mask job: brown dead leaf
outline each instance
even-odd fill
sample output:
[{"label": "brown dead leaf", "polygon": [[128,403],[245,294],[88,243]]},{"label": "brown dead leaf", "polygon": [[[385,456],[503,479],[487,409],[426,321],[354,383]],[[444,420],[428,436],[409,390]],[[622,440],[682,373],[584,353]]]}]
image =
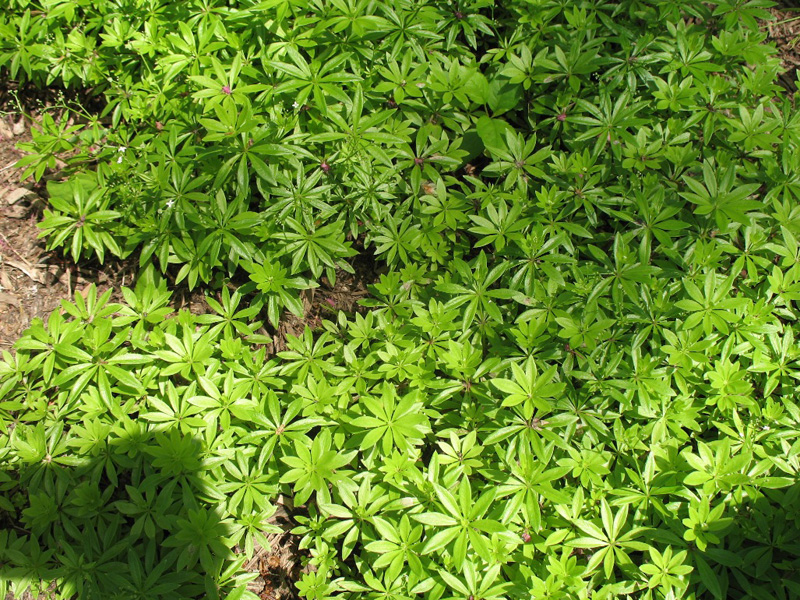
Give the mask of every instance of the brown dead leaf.
[{"label": "brown dead leaf", "polygon": [[39,283],[44,283],[42,275],[40,271],[31,265],[23,263],[19,261],[9,260],[5,260],[5,264],[21,271],[32,280]]},{"label": "brown dead leaf", "polygon": [[30,211],[30,207],[20,204],[15,204],[7,207],[3,207],[0,213],[4,216],[15,219],[22,219],[27,217]]},{"label": "brown dead leaf", "polygon": [[36,192],[24,187],[20,187],[15,189],[11,190],[3,195],[3,200],[9,205],[17,203],[26,198],[31,196],[31,200],[37,196]]},{"label": "brown dead leaf", "polygon": [[21,136],[27,130],[27,125],[24,117],[21,117],[19,121],[13,124],[12,131],[14,136]]},{"label": "brown dead leaf", "polygon": [[12,306],[19,306],[19,299],[15,296],[11,294],[0,292],[0,304],[4,304]]},{"label": "brown dead leaf", "polygon": [[276,504],[281,507],[284,507],[290,511],[294,510],[294,505],[292,497],[283,494],[279,494],[276,500]]},{"label": "brown dead leaf", "polygon": [[12,139],[14,136],[12,129],[4,119],[0,119],[0,139]]},{"label": "brown dead leaf", "polygon": [[12,282],[7,273],[3,270],[4,271],[0,271],[0,286],[4,289],[10,289],[13,287]]}]

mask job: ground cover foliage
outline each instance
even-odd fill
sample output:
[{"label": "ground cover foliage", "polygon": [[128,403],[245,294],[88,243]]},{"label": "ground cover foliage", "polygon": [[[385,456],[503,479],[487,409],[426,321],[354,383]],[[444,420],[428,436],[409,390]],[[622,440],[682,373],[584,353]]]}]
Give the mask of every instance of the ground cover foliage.
[{"label": "ground cover foliage", "polygon": [[[279,493],[291,499],[305,567],[296,587],[303,598],[481,599],[526,598],[788,598],[800,596],[798,350],[793,331],[800,294],[800,117],[777,82],[779,64],[760,27],[770,2],[487,0],[318,1],[6,0],[0,19],[0,62],[4,75],[28,85],[80,87],[102,99],[101,113],[72,106],[73,125],[45,114],[22,162],[38,180],[63,159],[41,226],[48,245],[80,261],[139,256],[141,275],[119,304],[92,290],[31,327],[0,363],[0,593],[55,583],[63,598],[255,598],[242,567],[270,531]],[[287,312],[302,315],[301,293],[350,269],[355,255],[374,255],[381,270],[361,313],[332,312],[321,328],[288,339],[287,350],[268,356],[260,323],[273,330]],[[174,284],[206,289],[212,313],[172,312],[169,301]]]}]

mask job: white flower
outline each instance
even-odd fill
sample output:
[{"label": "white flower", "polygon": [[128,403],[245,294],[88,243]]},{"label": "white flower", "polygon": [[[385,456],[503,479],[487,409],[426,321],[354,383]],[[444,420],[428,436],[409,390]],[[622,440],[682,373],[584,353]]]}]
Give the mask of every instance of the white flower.
[{"label": "white flower", "polygon": [[767,425],[766,425],[762,427],[762,430],[765,431],[769,431],[770,429],[771,428]]},{"label": "white flower", "polygon": [[118,165],[119,164],[123,162],[123,157],[121,156],[119,156],[117,160]]},{"label": "white flower", "polygon": [[126,151],[128,149],[124,146],[120,146],[117,151],[121,153]]},{"label": "white flower", "polygon": [[172,208],[172,207],[175,203],[174,199],[171,199],[167,201],[166,204],[168,208]]},{"label": "white flower", "polygon": [[295,101],[294,103],[293,101],[292,107],[295,109],[299,108],[299,103]]}]

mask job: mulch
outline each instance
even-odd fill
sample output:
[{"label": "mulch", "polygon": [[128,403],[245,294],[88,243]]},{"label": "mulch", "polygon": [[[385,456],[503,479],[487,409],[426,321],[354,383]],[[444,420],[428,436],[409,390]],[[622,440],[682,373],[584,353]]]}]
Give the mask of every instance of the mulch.
[{"label": "mulch", "polygon": [[300,296],[303,305],[304,313],[302,317],[298,317],[286,311],[275,331],[271,333],[272,343],[267,345],[267,354],[270,356],[287,349],[286,336],[300,337],[308,326],[312,331],[321,327],[323,320],[335,321],[339,310],[349,313],[359,312],[364,313],[367,309],[357,302],[369,295],[367,287],[379,279],[378,268],[373,258],[366,254],[360,254],[353,259],[353,274],[337,269],[335,285],[332,285],[326,276],[322,277],[318,288],[301,291]]},{"label": "mulch", "polygon": [[295,584],[302,576],[303,572],[311,570],[310,566],[303,567],[301,557],[308,555],[308,551],[299,549],[300,536],[291,533],[291,529],[297,525],[290,513],[291,501],[281,495],[276,503],[276,513],[270,518],[269,523],[278,525],[283,531],[264,535],[269,543],[268,548],[256,543],[253,556],[245,563],[244,570],[259,575],[248,584],[248,590],[258,596],[260,600],[295,600],[299,598]]},{"label": "mulch", "polygon": [[0,350],[10,350],[14,342],[36,317],[46,319],[50,312],[58,307],[62,299],[72,296],[73,292],[83,290],[88,284],[86,269],[71,265],[54,253],[46,252],[42,243],[38,238],[40,231],[37,226],[44,204],[40,194],[43,188],[30,181],[20,181],[21,170],[13,167],[23,154],[15,145],[30,138],[30,124],[16,113],[0,114]]},{"label": "mulch", "polygon": [[784,7],[768,9],[775,19],[763,23],[762,27],[768,34],[768,41],[775,44],[785,72],[780,76],[781,84],[791,92],[797,91],[797,70],[800,65],[800,8]]}]

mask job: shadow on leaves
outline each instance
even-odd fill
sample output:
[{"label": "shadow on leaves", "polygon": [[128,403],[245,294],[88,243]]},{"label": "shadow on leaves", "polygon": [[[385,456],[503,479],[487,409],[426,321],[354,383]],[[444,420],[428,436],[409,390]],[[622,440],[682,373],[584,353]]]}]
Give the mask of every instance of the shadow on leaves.
[{"label": "shadow on leaves", "polygon": [[[19,460],[3,467],[0,478],[0,591],[19,597],[28,590],[54,589],[51,582],[58,582],[56,592],[60,597],[137,599],[241,597],[245,589],[240,568],[245,558],[236,560],[231,540],[236,538],[233,522],[223,519],[215,508],[221,494],[208,486],[201,474],[210,465],[200,440],[174,430],[164,433],[150,433],[133,419],[118,425],[109,443],[110,427],[87,420],[82,426],[73,426],[68,438],[62,426],[16,425],[8,441]],[[90,446],[73,453],[74,445]]]}]

